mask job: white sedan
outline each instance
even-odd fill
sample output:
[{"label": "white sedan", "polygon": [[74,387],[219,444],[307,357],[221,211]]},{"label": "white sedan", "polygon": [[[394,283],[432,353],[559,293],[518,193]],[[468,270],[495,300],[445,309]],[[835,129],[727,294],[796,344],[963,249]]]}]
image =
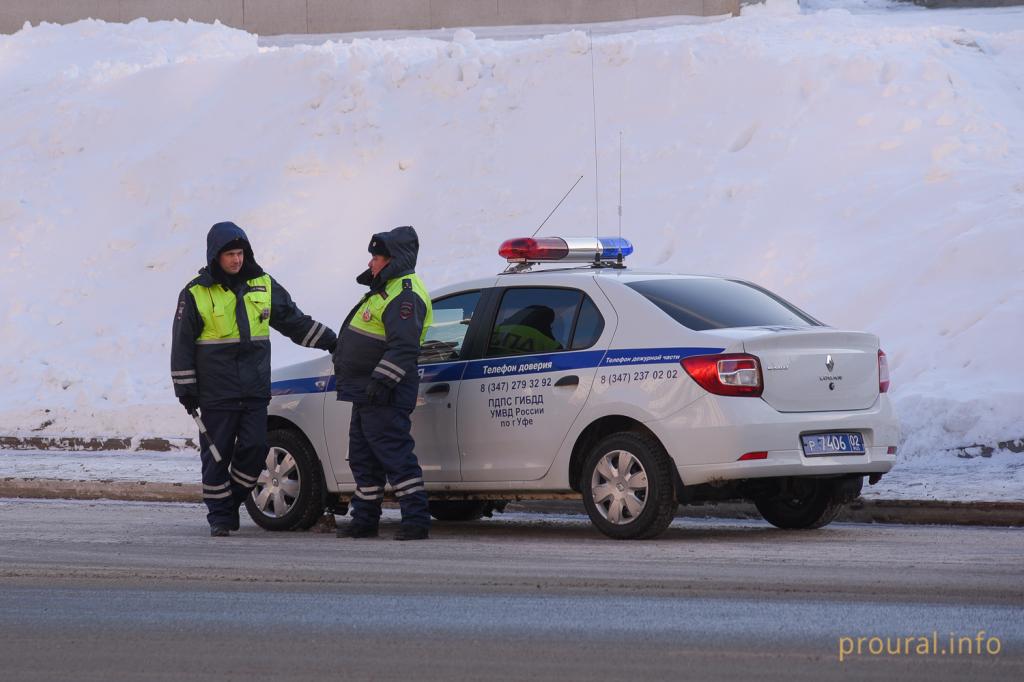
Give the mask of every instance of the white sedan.
[{"label": "white sedan", "polygon": [[[434,517],[444,520],[474,520],[511,500],[582,498],[592,522],[612,538],[650,538],[666,530],[679,504],[738,499],[752,501],[767,521],[781,528],[816,528],[831,522],[843,504],[859,496],[865,476],[873,483],[893,467],[900,432],[887,394],[889,379],[885,356],[874,334],[831,328],[756,284],[734,279],[633,271],[623,265],[632,248],[626,240],[583,238],[509,239],[499,251],[512,265],[502,274],[449,286],[433,293],[434,324],[427,332],[420,359],[419,400],[413,415],[413,434]],[[336,401],[331,359],[321,358],[274,371],[267,466],[246,508],[260,526],[276,531],[310,527],[326,508],[342,514],[356,486],[347,462],[350,403]]]}]

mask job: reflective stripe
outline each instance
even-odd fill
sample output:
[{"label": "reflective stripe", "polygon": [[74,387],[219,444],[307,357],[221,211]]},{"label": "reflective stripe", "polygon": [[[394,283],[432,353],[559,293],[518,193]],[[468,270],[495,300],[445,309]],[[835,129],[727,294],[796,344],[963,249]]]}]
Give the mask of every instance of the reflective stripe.
[{"label": "reflective stripe", "polygon": [[[240,338],[229,338],[227,339],[215,339],[197,340],[196,345],[209,345],[232,344],[242,343]],[[269,341],[270,339],[269,335],[264,336],[251,336],[250,341]]]},{"label": "reflective stripe", "polygon": [[203,484],[202,486],[204,490],[214,492],[222,490],[227,490],[231,487],[229,482],[225,482],[222,484],[213,485]]},{"label": "reflective stripe", "polygon": [[236,475],[241,478],[247,480],[254,482],[259,478],[256,476],[252,476],[236,470],[229,466],[229,474]]},{"label": "reflective stripe", "polygon": [[419,485],[395,492],[395,497],[400,497],[426,490],[423,485]]},{"label": "reflective stripe", "polygon": [[391,379],[396,382],[399,382],[403,379],[389,370],[381,367],[378,365],[373,371]]},{"label": "reflective stripe", "polygon": [[252,482],[241,479],[237,473],[232,471],[230,473],[232,480],[240,486],[244,488],[250,489],[256,486],[255,482]]},{"label": "reflective stripe", "polygon": [[172,371],[171,374],[172,377],[184,377],[193,376],[197,373],[195,369],[190,369],[192,370]]},{"label": "reflective stripe", "polygon": [[179,385],[193,384],[197,383],[197,379],[195,378],[182,379],[174,378],[172,380],[174,384]]},{"label": "reflective stripe", "polygon": [[423,483],[423,477],[416,477],[404,481],[393,486],[396,491],[418,483]]},{"label": "reflective stripe", "polygon": [[361,499],[371,501],[377,500],[383,498],[383,493],[381,493],[370,495],[363,493],[357,489],[353,494]]},{"label": "reflective stripe", "polygon": [[346,330],[372,338],[382,340],[386,339],[386,334],[377,334],[353,327],[350,325]]},{"label": "reflective stripe", "polygon": [[222,499],[230,497],[232,494],[230,490],[220,493],[211,493],[203,492],[203,499]]},{"label": "reflective stripe", "polygon": [[357,489],[365,493],[372,493],[381,491],[384,489],[380,486],[372,486],[368,487],[358,487]]},{"label": "reflective stripe", "polygon": [[310,343],[309,346],[314,348],[327,328],[326,326],[321,324],[320,326],[320,330]]},{"label": "reflective stripe", "polygon": [[384,359],[381,359],[378,366],[382,365],[392,370],[400,376],[404,376],[406,372],[398,366]]},{"label": "reflective stripe", "polygon": [[301,342],[300,345],[308,347],[310,344],[308,343],[314,334],[318,327],[322,326],[319,322],[314,322]]}]

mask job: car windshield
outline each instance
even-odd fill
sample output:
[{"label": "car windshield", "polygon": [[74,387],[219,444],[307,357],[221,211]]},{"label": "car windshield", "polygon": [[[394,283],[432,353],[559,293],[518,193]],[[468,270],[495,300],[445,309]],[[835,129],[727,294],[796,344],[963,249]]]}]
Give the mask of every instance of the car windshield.
[{"label": "car windshield", "polygon": [[770,292],[745,282],[724,279],[704,278],[666,278],[633,282],[626,284],[657,306],[680,324],[697,331],[739,327],[768,326],[821,326],[820,322]]}]

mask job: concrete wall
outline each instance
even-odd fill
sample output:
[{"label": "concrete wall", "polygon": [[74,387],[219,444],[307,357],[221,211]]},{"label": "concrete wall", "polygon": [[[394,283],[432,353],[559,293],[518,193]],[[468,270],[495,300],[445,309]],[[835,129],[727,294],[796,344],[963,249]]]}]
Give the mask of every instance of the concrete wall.
[{"label": "concrete wall", "polygon": [[670,15],[689,15],[708,16],[739,13],[740,0],[0,0],[0,33],[14,33],[27,21],[37,24],[43,21],[67,23],[90,17],[110,21],[126,22],[142,17],[154,20],[189,18],[206,22],[218,20],[225,24],[265,35],[296,33],[335,33],[368,30],[440,28],[444,27],[601,22]]}]

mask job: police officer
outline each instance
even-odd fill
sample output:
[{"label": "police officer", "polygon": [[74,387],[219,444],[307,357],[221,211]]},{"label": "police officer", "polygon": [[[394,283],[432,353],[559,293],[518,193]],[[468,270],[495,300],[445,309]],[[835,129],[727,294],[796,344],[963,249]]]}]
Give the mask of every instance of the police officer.
[{"label": "police officer", "polygon": [[353,402],[349,436],[349,462],[357,487],[351,502],[352,522],[338,529],[338,537],[363,538],[377,536],[385,484],[389,481],[401,506],[402,521],[395,540],[427,539],[430,519],[422,472],[413,450],[411,415],[416,403],[419,381],[417,362],[420,346],[432,319],[432,307],[426,287],[414,271],[419,247],[417,234],[412,227],[406,226],[373,235],[368,248],[371,255],[368,269],[357,277],[357,282],[370,288],[343,322],[334,359],[338,400]]},{"label": "police officer", "polygon": [[[214,224],[207,235],[207,264],[179,295],[172,333],[171,372],[175,393],[182,405],[193,415],[200,406],[207,435],[200,434],[203,490],[212,537],[227,536],[239,527],[239,507],[255,485],[267,454],[267,407],[270,397],[270,326],[300,345],[332,352],[337,341],[334,332],[301,312],[285,289],[258,265],[245,232],[231,221]],[[210,447],[211,440],[222,460],[217,461]]]}]

